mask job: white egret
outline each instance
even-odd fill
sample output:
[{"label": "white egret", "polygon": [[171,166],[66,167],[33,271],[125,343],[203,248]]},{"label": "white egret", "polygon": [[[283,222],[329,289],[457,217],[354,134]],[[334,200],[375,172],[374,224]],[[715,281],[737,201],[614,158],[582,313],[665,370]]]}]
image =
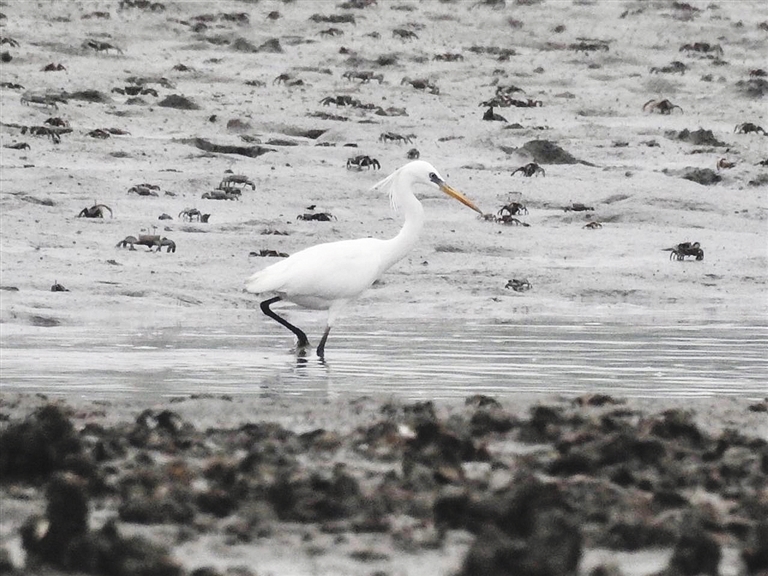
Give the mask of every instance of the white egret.
[{"label": "white egret", "polygon": [[374,283],[387,270],[404,257],[414,246],[423,227],[424,219],[423,207],[414,194],[413,188],[417,185],[437,186],[443,192],[482,214],[481,210],[469,199],[446,183],[431,164],[421,160],[408,163],[372,187],[389,193],[393,207],[403,209],[404,223],[399,233],[390,239],[365,238],[324,243],[307,248],[252,275],[246,282],[246,291],[257,294],[276,294],[260,303],[261,311],[290,330],[298,337],[298,347],[308,346],[309,342],[305,333],[270,309],[271,305],[283,299],[309,309],[328,309],[328,317],[325,330],[317,350],[317,355],[323,359],[325,345],[330,331],[339,314],[346,306]]}]

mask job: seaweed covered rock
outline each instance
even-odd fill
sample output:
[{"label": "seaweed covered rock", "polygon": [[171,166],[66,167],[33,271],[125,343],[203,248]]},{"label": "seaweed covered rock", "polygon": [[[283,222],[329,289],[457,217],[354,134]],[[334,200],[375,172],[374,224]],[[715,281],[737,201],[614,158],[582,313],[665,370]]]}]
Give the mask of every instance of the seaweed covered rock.
[{"label": "seaweed covered rock", "polygon": [[669,138],[685,142],[696,145],[701,145],[721,147],[726,145],[724,142],[720,141],[716,138],[711,130],[706,130],[701,128],[694,131],[687,129],[678,132],[676,131],[670,131],[665,134]]},{"label": "seaweed covered rock", "polygon": [[696,576],[702,574],[717,576],[722,555],[720,545],[714,536],[705,531],[697,521],[693,521],[685,532],[681,534],[675,545],[674,551],[667,567],[656,576]]},{"label": "seaweed covered rock", "polygon": [[547,140],[533,140],[527,142],[519,148],[514,148],[503,146],[500,148],[507,153],[520,153],[526,156],[532,157],[533,161],[540,164],[570,164],[587,163],[578,159],[558,145],[554,142]]},{"label": "seaweed covered rock", "polygon": [[81,441],[64,410],[58,405],[48,404],[35,411],[22,422],[11,425],[0,434],[0,481],[17,481],[34,482],[44,480],[54,472],[79,467],[81,472],[90,473],[92,465],[85,461]]},{"label": "seaweed covered rock", "polygon": [[750,574],[768,571],[768,520],[764,519],[752,527],[747,537],[746,543],[742,551],[742,558]]},{"label": "seaweed covered rock", "polygon": [[[575,574],[582,555],[582,536],[576,518],[569,510],[555,485],[541,482],[531,477],[525,477],[515,482],[507,494],[475,502],[466,502],[463,518],[458,522],[478,535],[465,557],[459,575],[466,576],[481,574],[488,576],[555,576]],[[447,507],[441,502],[436,509],[436,520],[446,518]]]},{"label": "seaweed covered rock", "polygon": [[343,465],[338,465],[329,473],[315,472],[311,473],[283,470],[268,490],[268,498],[280,519],[284,520],[304,522],[319,522],[347,518],[363,509],[365,499],[356,479],[347,473]]},{"label": "seaweed covered rock", "polygon": [[190,99],[182,95],[174,94],[168,96],[159,102],[158,101],[158,106],[185,110],[196,110],[200,109],[200,106]]},{"label": "seaweed covered rock", "polygon": [[756,77],[743,80],[739,80],[736,84],[737,90],[746,97],[757,99],[764,97],[768,92],[768,80]]},{"label": "seaweed covered rock", "polygon": [[66,567],[72,563],[70,546],[73,540],[81,538],[88,532],[88,499],[85,482],[79,476],[69,473],[58,473],[53,476],[46,489],[47,506],[45,518],[31,517],[22,528],[22,541],[25,548],[30,554],[46,563]]},{"label": "seaweed covered rock", "polygon": [[121,499],[118,509],[120,520],[142,524],[179,523],[191,522],[194,518],[195,512],[192,497],[192,492],[184,485],[169,478],[163,480],[160,474],[150,470],[142,470],[128,476],[121,481],[120,487]]},{"label": "seaweed covered rock", "polygon": [[76,475],[69,473],[60,473],[53,477],[46,490],[47,505],[45,517],[31,516],[21,528],[22,543],[27,553],[27,568],[33,571],[42,566],[51,566],[67,571],[74,571],[101,576],[180,576],[184,571],[170,556],[166,549],[141,537],[124,538],[119,534],[115,521],[108,521],[100,530],[90,531],[88,527],[89,504],[85,481]]},{"label": "seaweed covered rock", "polygon": [[716,184],[722,181],[722,177],[710,168],[690,168],[682,176],[684,179],[692,181],[705,186]]}]

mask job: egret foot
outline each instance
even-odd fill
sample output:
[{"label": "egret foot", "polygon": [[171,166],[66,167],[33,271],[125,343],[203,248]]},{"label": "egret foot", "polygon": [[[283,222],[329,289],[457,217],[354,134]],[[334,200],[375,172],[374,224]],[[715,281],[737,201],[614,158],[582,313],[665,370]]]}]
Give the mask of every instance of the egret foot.
[{"label": "egret foot", "polygon": [[296,336],[298,340],[297,347],[301,348],[309,346],[309,341],[306,335],[303,331],[275,313],[275,312],[270,309],[270,305],[281,300],[281,297],[277,296],[261,302],[260,307],[263,313],[276,321],[293,332]]}]

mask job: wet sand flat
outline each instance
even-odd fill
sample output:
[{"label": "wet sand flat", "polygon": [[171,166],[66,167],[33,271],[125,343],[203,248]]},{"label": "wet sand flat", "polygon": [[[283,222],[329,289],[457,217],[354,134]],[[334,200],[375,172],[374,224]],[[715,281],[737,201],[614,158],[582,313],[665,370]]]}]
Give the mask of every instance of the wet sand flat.
[{"label": "wet sand flat", "polygon": [[[761,573],[767,570],[765,347],[768,220],[765,113],[768,10],[763,2],[424,1],[420,2],[313,1],[123,2],[3,2],[0,8],[0,145],[0,564],[10,573],[233,574],[636,574]],[[274,261],[261,251],[293,253],[313,243],[397,233],[401,219],[370,186],[406,162],[412,147],[490,216],[484,219],[435,191],[421,195],[429,222],[417,247],[345,313],[327,344],[327,364],[294,354],[292,335],[263,316],[242,285],[250,274]],[[154,233],[174,241],[176,252],[119,246],[123,238]],[[286,306],[283,312],[318,341],[325,315]],[[209,198],[230,171],[250,180],[236,199]],[[698,241],[704,258],[670,259],[669,247]],[[376,159],[381,169],[347,170],[348,159],[362,154]],[[297,219],[319,211],[333,215],[329,222]],[[533,162],[544,170],[527,176],[516,169]],[[101,204],[104,218],[77,217]],[[499,221],[514,202],[528,209]]]}]

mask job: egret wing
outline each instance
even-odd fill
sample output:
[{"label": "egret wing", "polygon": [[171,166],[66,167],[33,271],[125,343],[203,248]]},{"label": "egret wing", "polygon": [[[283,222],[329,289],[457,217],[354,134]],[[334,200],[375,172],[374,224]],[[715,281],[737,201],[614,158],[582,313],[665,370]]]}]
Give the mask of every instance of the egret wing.
[{"label": "egret wing", "polygon": [[246,283],[247,290],[254,293],[275,292],[282,295],[288,300],[310,297],[314,299],[330,301],[340,299],[354,298],[371,285],[381,275],[380,239],[357,239],[316,245],[296,253],[288,258],[254,274]]}]

